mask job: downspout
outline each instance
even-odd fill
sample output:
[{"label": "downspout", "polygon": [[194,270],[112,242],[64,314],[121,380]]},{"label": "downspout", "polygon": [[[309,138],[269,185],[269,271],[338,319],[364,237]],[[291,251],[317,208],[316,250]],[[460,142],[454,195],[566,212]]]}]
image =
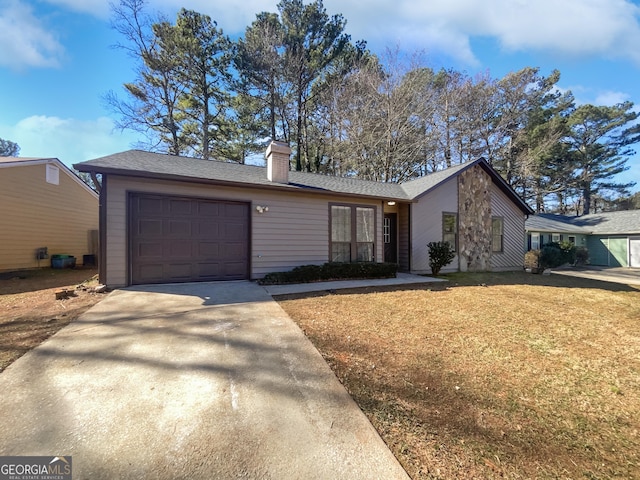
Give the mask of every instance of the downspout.
[{"label": "downspout", "polygon": [[99,282],[104,285],[107,285],[107,249],[106,234],[107,220],[106,216],[107,204],[107,175],[103,173],[101,187],[99,191],[99,253],[98,262]]}]

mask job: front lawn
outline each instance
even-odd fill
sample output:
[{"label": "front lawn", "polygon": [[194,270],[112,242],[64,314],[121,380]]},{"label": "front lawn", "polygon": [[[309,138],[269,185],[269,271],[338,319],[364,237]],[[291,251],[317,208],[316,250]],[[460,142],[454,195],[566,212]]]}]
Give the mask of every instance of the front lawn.
[{"label": "front lawn", "polygon": [[[93,269],[56,269],[44,268],[37,270],[29,270],[14,272],[3,272],[0,277],[0,373],[13,362],[21,356],[47,339],[102,299],[104,295],[91,293],[88,288],[97,285],[97,271]],[[56,300],[56,291],[70,290],[75,292],[67,298]],[[80,283],[85,289],[75,289]]]},{"label": "front lawn", "polygon": [[426,478],[590,478],[640,478],[640,288],[568,277],[504,273],[448,275],[449,283],[397,289],[345,291],[332,294],[279,297],[280,304],[310,338],[413,479]]}]

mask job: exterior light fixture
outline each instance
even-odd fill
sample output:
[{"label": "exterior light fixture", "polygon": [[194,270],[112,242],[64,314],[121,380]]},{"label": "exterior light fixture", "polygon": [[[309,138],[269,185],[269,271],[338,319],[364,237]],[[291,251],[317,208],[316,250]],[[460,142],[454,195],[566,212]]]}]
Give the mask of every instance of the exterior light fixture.
[{"label": "exterior light fixture", "polygon": [[256,207],[256,211],[261,214],[267,212],[268,212],[269,208],[268,206],[263,206],[257,205]]},{"label": "exterior light fixture", "polygon": [[394,201],[388,201],[387,204],[389,206],[395,206],[396,204],[396,202]]}]

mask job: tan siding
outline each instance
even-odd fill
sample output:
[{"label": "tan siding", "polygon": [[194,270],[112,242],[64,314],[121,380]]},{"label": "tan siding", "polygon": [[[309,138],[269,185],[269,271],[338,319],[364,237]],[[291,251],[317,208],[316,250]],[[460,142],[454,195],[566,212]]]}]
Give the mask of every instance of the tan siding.
[{"label": "tan siding", "polygon": [[504,229],[503,233],[504,251],[500,253],[493,253],[491,261],[492,269],[496,271],[507,270],[518,270],[523,268],[525,248],[523,246],[525,243],[525,215],[501,190],[492,184],[492,215],[504,218]]},{"label": "tan siding", "polygon": [[0,271],[48,266],[51,260],[41,260],[39,264],[35,257],[36,248],[47,247],[49,254],[69,254],[77,257],[77,262],[81,264],[83,255],[91,253],[90,231],[98,229],[98,199],[60,168],[59,185],[46,183],[46,164],[7,167],[0,169]]},{"label": "tan siding", "polygon": [[[366,202],[347,197],[330,197],[314,195],[281,193],[264,190],[214,186],[110,176],[107,183],[108,216],[107,221],[107,284],[114,286],[127,285],[127,219],[126,204],[127,192],[151,192],[161,194],[251,202],[251,278],[260,278],[269,272],[288,270],[296,266],[308,264],[322,264],[329,260],[329,202],[351,204],[369,204],[377,207],[376,248],[377,261],[382,261],[382,204],[378,202]],[[269,211],[261,214],[254,208],[259,205],[269,207]]]},{"label": "tan siding", "polygon": [[[415,273],[431,273],[428,263],[428,252],[427,245],[430,241],[442,241],[442,212],[457,212],[458,199],[457,190],[457,177],[449,180],[432,191],[420,198],[418,202],[411,206],[412,225],[411,230],[411,270]],[[442,270],[443,272],[452,271],[457,271],[458,267],[457,255],[453,262]]]}]

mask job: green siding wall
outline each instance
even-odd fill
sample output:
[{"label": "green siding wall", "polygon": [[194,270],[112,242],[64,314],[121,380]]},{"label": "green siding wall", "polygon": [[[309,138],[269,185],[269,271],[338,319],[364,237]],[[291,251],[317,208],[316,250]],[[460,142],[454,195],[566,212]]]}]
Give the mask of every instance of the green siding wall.
[{"label": "green siding wall", "polygon": [[628,241],[626,237],[591,236],[588,240],[588,247],[590,258],[590,264],[598,266],[623,267],[628,267]]}]

